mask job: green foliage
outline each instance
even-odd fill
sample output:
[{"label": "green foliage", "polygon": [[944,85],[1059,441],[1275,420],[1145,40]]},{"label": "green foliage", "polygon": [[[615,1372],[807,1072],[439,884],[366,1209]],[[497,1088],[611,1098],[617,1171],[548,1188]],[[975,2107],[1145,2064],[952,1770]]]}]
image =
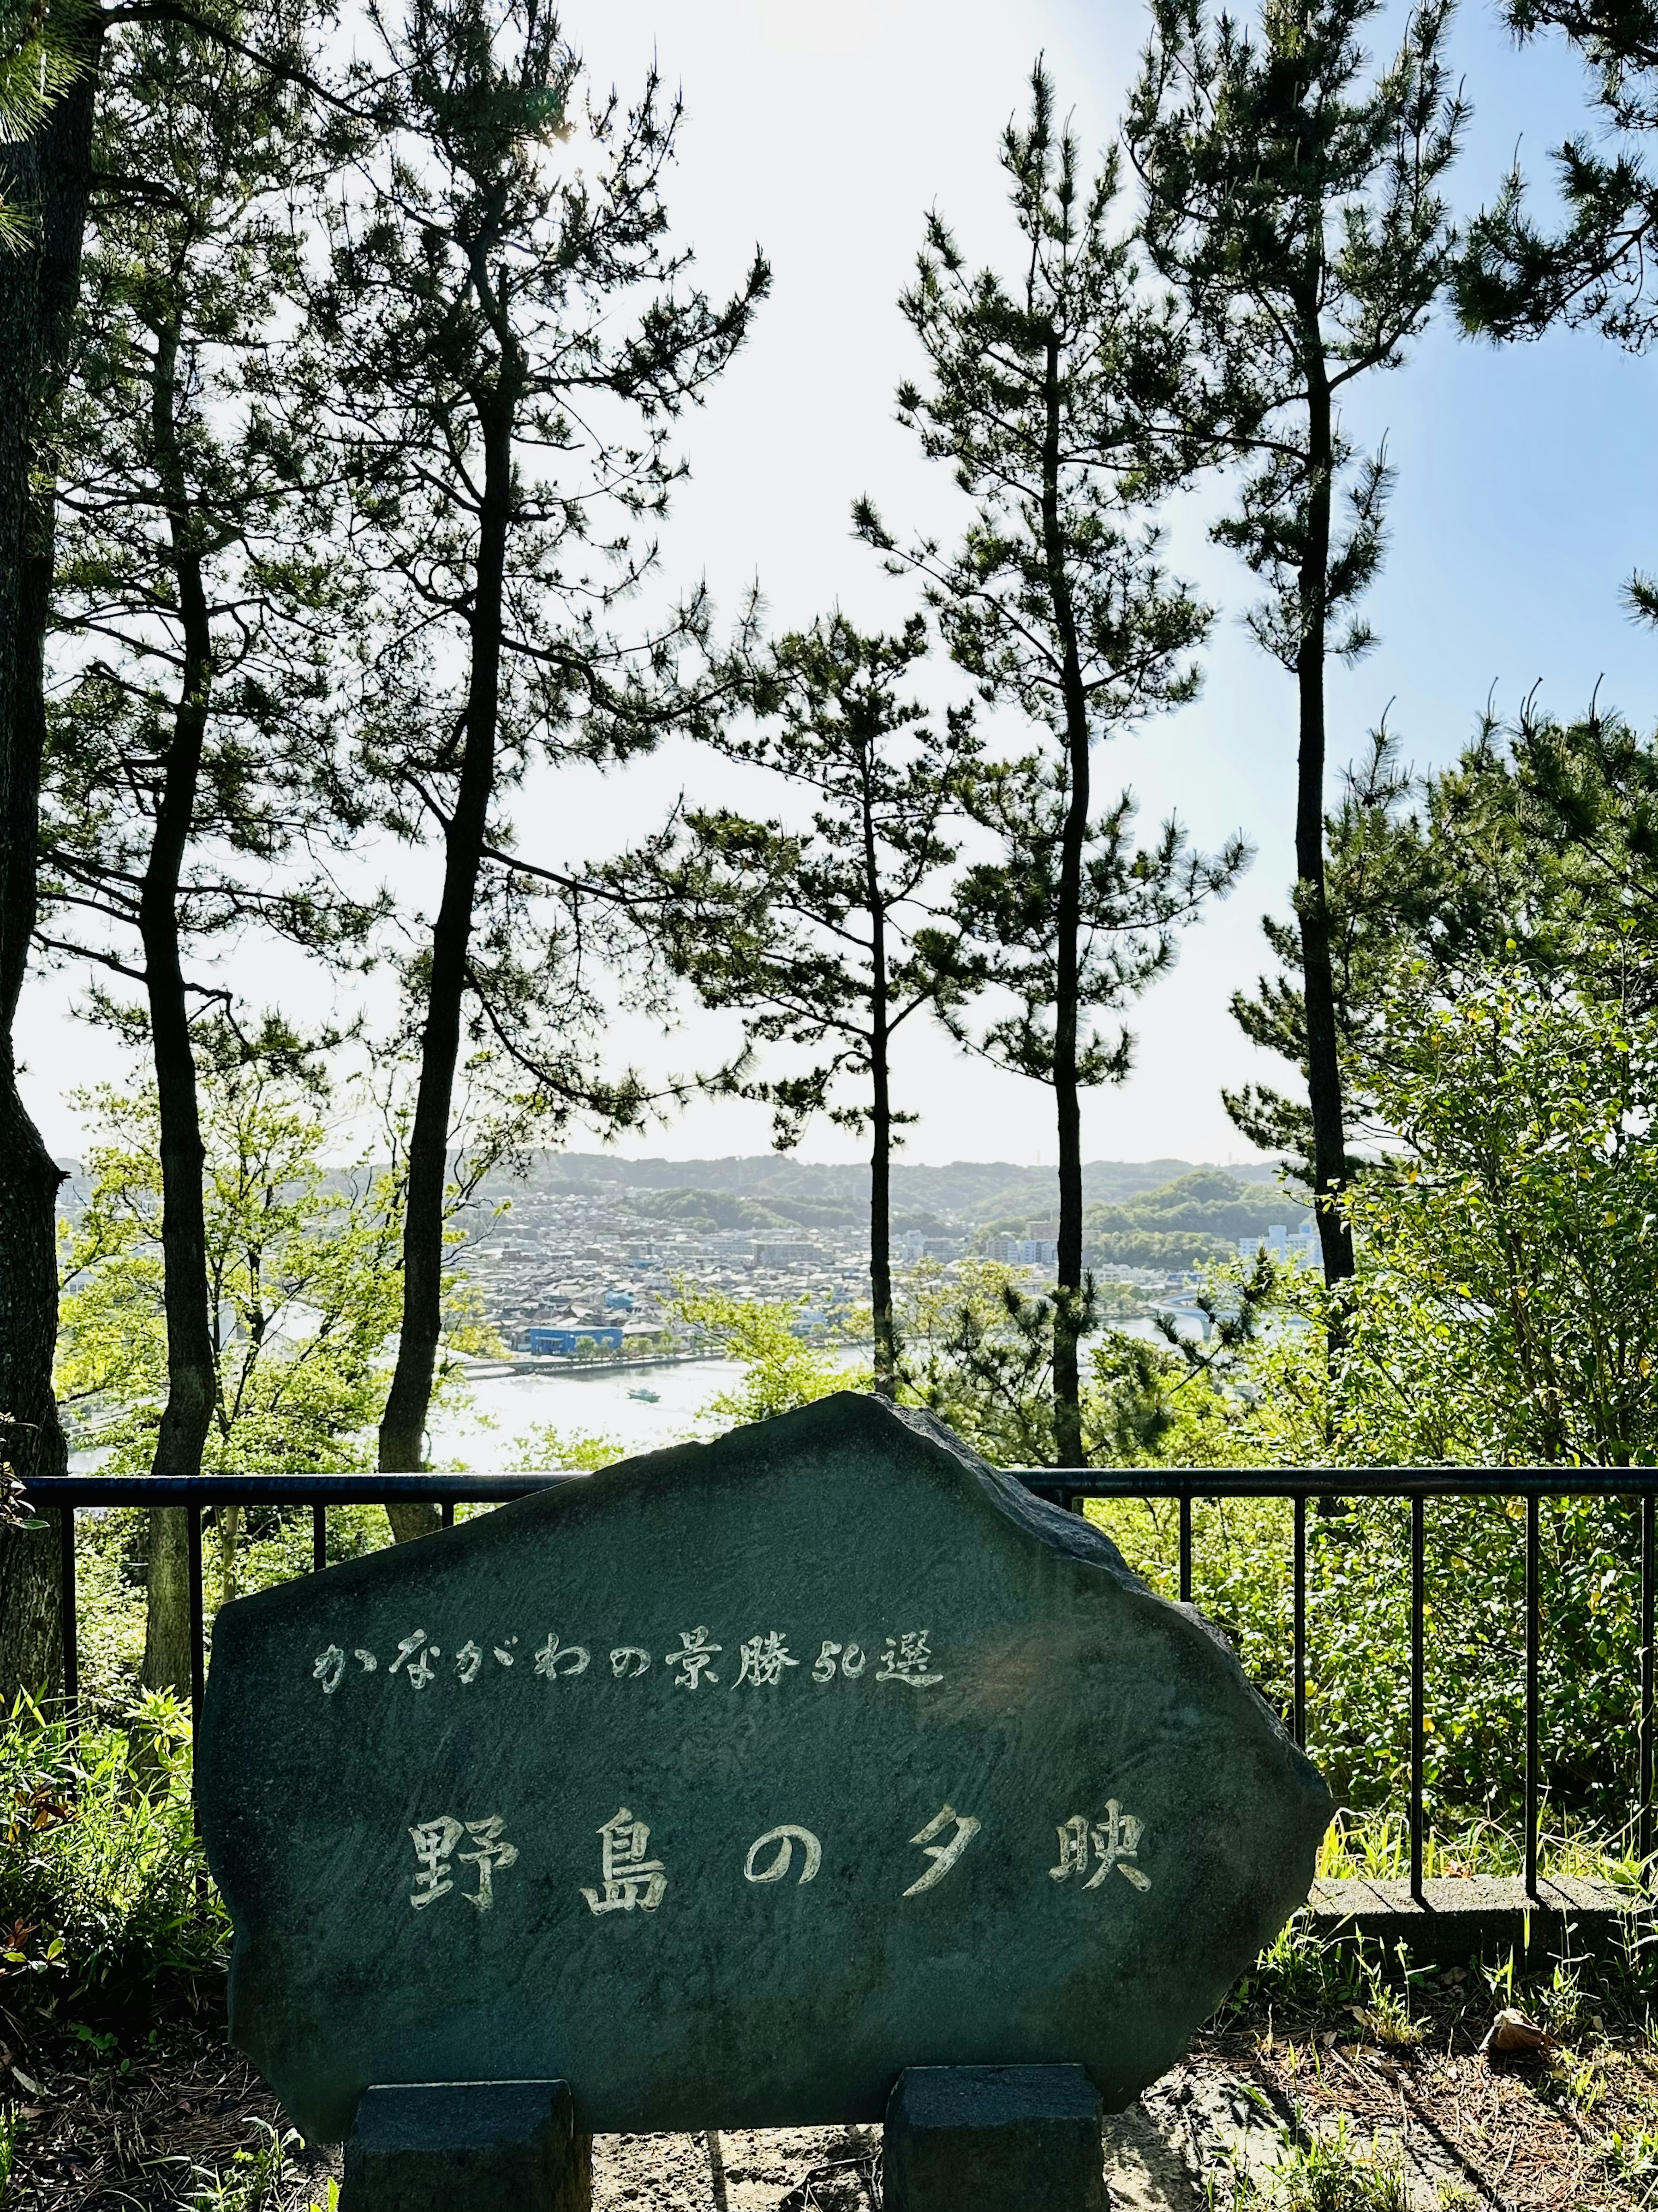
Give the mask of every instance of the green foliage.
[{"label": "green foliage", "polygon": [[1200,1170],[1117,1205],[1091,1205],[1084,1214],[1084,1231],[1093,1262],[1182,1270],[1230,1257],[1237,1239],[1262,1234],[1276,1223],[1292,1227],[1303,1217],[1302,1202],[1286,1198],[1277,1186],[1245,1182],[1220,1170]]},{"label": "green foliage", "polygon": [[1049,1465],[1055,1455],[1053,1385],[1054,1302],[1028,1295],[1022,1273],[987,1261],[960,1264],[949,1284],[934,1270],[918,1271],[908,1285],[902,1320],[901,1399],[932,1412],[994,1464]]},{"label": "green foliage", "polygon": [[207,1882],[191,1810],[188,1721],[171,1698],[151,1693],[133,1712],[134,1729],[90,1725],[74,1746],[63,1723],[21,1698],[0,1723],[0,1928],[6,1930],[0,1978],[8,2008],[41,2008],[70,1997],[117,2013],[146,2005],[148,1988],[160,1977],[194,1978],[222,1968],[228,1947],[229,1923]]},{"label": "green foliage", "polygon": [[[1555,323],[1595,326],[1633,351],[1645,349],[1655,329],[1649,247],[1658,215],[1658,179],[1653,175],[1649,149],[1658,124],[1658,15],[1646,0],[1507,0],[1503,11],[1516,37],[1526,41],[1549,29],[1561,30],[1584,64],[1598,131],[1576,136],[1551,154],[1561,225],[1540,228],[1527,210],[1527,185],[1516,157],[1492,204],[1474,220],[1457,274],[1457,302],[1465,329],[1494,339],[1536,337]],[[1639,577],[1634,582],[1651,596],[1651,583]]]},{"label": "green foliage", "polygon": [[319,195],[326,277],[307,293],[310,376],[329,408],[335,455],[354,501],[354,549],[382,595],[385,619],[362,699],[361,760],[386,823],[411,844],[440,831],[451,894],[430,939],[406,966],[411,1028],[423,1034],[435,1140],[421,1139],[427,1181],[447,1126],[453,1047],[436,1044],[461,1018],[494,1052],[525,1115],[554,1127],[579,1103],[616,1124],[637,1121],[647,1103],[640,1078],[601,1079],[588,1046],[610,1008],[611,978],[594,981],[592,960],[610,907],[602,899],[572,922],[573,878],[515,860],[506,800],[534,761],[604,763],[650,747],[676,720],[698,724],[701,695],[677,684],[678,655],[706,637],[708,613],[700,596],[630,642],[610,620],[659,565],[656,529],[684,465],[670,447],[675,422],[728,364],[769,281],[757,254],[736,295],[717,301],[687,280],[691,255],[671,240],[665,198],[681,114],[653,70],[633,105],[584,87],[583,64],[555,10],[530,0],[410,0],[374,14],[350,76],[353,102],[375,125]]},{"label": "green foliage", "polygon": [[[925,927],[928,894],[957,849],[945,832],[967,769],[978,752],[970,710],[953,708],[938,719],[902,690],[928,649],[925,623],[916,616],[897,635],[863,635],[839,611],[744,661],[741,679],[756,724],[711,732],[708,741],[727,757],[763,769],[812,806],[809,835],[724,810],[689,810],[647,858],[668,904],[653,921],[675,974],[691,981],[705,1005],[742,1011],[747,1032],[756,1042],[805,1047],[811,1065],[798,1073],[739,1084],[740,1091],[772,1105],[780,1150],[793,1146],[810,1115],[821,1111],[853,1132],[877,1124],[882,1143],[905,1118],[886,1104],[889,1040],[916,1012],[959,997],[962,986]],[[641,870],[641,855],[616,864],[624,877]],[[841,1078],[854,1079],[853,1094],[841,1096]]]},{"label": "green foliage", "polygon": [[537,1474],[574,1470],[591,1472],[612,1464],[626,1455],[626,1448],[616,1438],[582,1431],[560,1431],[551,1424],[536,1424],[525,1432],[508,1466],[509,1472]]},{"label": "green foliage", "polygon": [[[1203,374],[1181,404],[1193,429],[1224,432],[1223,451],[1249,456],[1236,509],[1214,529],[1268,584],[1268,597],[1249,617],[1256,640],[1292,674],[1330,650],[1351,659],[1373,641],[1356,608],[1380,563],[1388,473],[1381,454],[1362,461],[1331,421],[1328,406],[1367,373],[1398,366],[1448,278],[1455,239],[1441,187],[1458,151],[1467,108],[1450,89],[1446,0],[1413,9],[1394,58],[1373,74],[1361,39],[1380,13],[1380,0],[1299,0],[1263,6],[1254,26],[1193,0],[1154,0],[1152,36],[1125,132],[1147,193],[1145,234],[1154,264],[1178,286],[1202,329]],[[1346,479],[1348,525],[1330,533],[1332,494]]]},{"label": "green foliage", "polygon": [[1152,510],[1163,484],[1146,421],[1174,406],[1185,368],[1185,335],[1172,303],[1149,296],[1138,247],[1118,214],[1119,164],[1114,152],[1090,181],[1072,131],[1057,125],[1053,83],[1040,63],[1032,73],[1029,122],[1005,129],[1000,153],[1021,248],[1014,275],[971,269],[941,216],[930,216],[915,283],[900,302],[926,355],[929,383],[901,387],[898,410],[929,457],[948,461],[973,514],[954,551],[925,537],[902,551],[866,498],[853,511],[857,530],[898,572],[919,574],[950,653],[988,704],[1014,707],[1046,742],[1024,757],[992,763],[966,781],[963,810],[996,840],[993,854],[965,869],[950,906],[965,979],[996,990],[990,1019],[976,1024],[944,1008],[952,1031],[994,1061],[1053,1089],[1058,1145],[1060,1259],[1052,1323],[1055,1455],[1072,1466],[1084,1460],[1077,1346],[1090,1316],[1081,1272],[1080,1091],[1127,1077],[1133,1045],[1127,1028],[1102,1029],[1098,1018],[1133,1002],[1173,962],[1179,928],[1236,879],[1248,856],[1241,837],[1212,857],[1194,853],[1172,817],[1144,847],[1135,845],[1133,793],[1096,812],[1090,763],[1094,743],[1194,696],[1199,678],[1192,654],[1208,630],[1211,611],[1163,570]]},{"label": "green foliage", "polygon": [[[1376,1093],[1377,1073],[1388,1061],[1401,965],[1417,965],[1416,997],[1432,990],[1452,1002],[1502,970],[1519,971],[1552,988],[1576,987],[1643,1004],[1649,993],[1658,875],[1658,748],[1614,714],[1598,711],[1562,724],[1527,705],[1509,726],[1486,717],[1476,738],[1449,767],[1418,780],[1400,769],[1394,739],[1381,731],[1325,823],[1336,1016],[1351,1138],[1386,1144],[1392,1133]],[[1233,1005],[1252,1041],[1295,1064],[1305,1060],[1306,1042],[1295,924],[1269,920],[1265,929],[1282,970]],[[1284,1150],[1312,1167],[1306,1113],[1276,1091],[1251,1091]]]},{"label": "green foliage", "polygon": [[[952,655],[992,704],[1010,703],[1054,740],[1054,753],[993,764],[969,781],[963,804],[1004,850],[966,871],[953,908],[983,977],[1012,996],[1014,1010],[993,1022],[977,1042],[993,1059],[1041,1082],[1090,1085],[1122,1079],[1129,1066],[1129,1038],[1090,1036],[1087,1015],[1134,998],[1173,961],[1173,928],[1242,870],[1246,848],[1235,839],[1212,860],[1191,854],[1172,820],[1145,849],[1133,844],[1134,803],[1126,792],[1097,819],[1091,813],[1087,754],[1092,742],[1196,692],[1192,653],[1207,632],[1211,613],[1161,568],[1157,535],[1148,521],[1144,416],[1170,398],[1181,372],[1181,342],[1173,319],[1144,303],[1134,246],[1119,233],[1115,159],[1088,183],[1073,137],[1054,126],[1053,84],[1040,67],[1033,76],[1030,124],[1005,131],[1001,157],[1026,255],[1016,280],[969,269],[953,235],[935,215],[903,311],[926,349],[932,385],[900,391],[900,413],[931,457],[949,459],[975,510],[958,551],[946,556],[932,539],[901,552],[867,501],[858,508],[859,531],[899,568],[920,573]],[[1062,1014],[1057,1002],[1075,988],[1076,1010]]]},{"label": "green foliage", "polygon": [[897,635],[862,634],[839,611],[744,661],[739,679],[756,726],[712,732],[709,741],[728,758],[762,769],[812,807],[808,836],[726,810],[689,809],[643,853],[626,855],[609,872],[621,891],[635,897],[641,876],[661,897],[648,907],[649,928],[675,977],[690,981],[706,1007],[739,1011],[750,1044],[797,1048],[793,1066],[755,1077],[732,1073],[730,1088],[772,1107],[775,1146],[789,1150],[817,1113],[851,1132],[869,1131],[872,1146],[872,1307],[878,1378],[890,1390],[894,1362],[889,1224],[890,1158],[911,1115],[891,1103],[892,1041],[917,1014],[958,1006],[970,986],[952,934],[935,921],[943,873],[957,857],[949,826],[978,746],[969,708],[946,708],[941,723],[902,690],[928,648],[925,623],[916,616]]},{"label": "green foliage", "polygon": [[847,1360],[836,1346],[847,1346],[852,1332],[844,1325],[827,1340],[810,1340],[796,1334],[791,1319],[799,1304],[738,1299],[720,1292],[681,1290],[676,1295],[673,1309],[682,1320],[705,1331],[723,1346],[726,1355],[744,1364],[745,1371],[738,1386],[714,1396],[698,1419],[729,1426],[765,1419],[843,1389],[867,1389],[872,1378],[869,1368]]},{"label": "green foliage", "polygon": [[252,2149],[240,2148],[234,2154],[228,2171],[197,2168],[192,2177],[192,2191],[188,2200],[188,2212],[274,2212],[281,2201],[287,2169],[287,2151],[301,2143],[297,2134],[261,2119],[257,2122],[262,2138]]},{"label": "green foliage", "polygon": [[[367,1157],[331,1173],[321,1164],[336,1100],[331,1079],[305,1043],[273,1021],[250,1043],[225,1024],[199,1030],[209,1283],[216,1378],[214,1415],[203,1458],[206,1472],[336,1471],[370,1464],[365,1439],[385,1394],[386,1345],[398,1322],[399,1185],[396,1169],[372,1168]],[[82,1442],[103,1448],[111,1472],[146,1470],[167,1389],[156,1106],[149,1090],[125,1094],[106,1086],[81,1101],[106,1133],[87,1157],[90,1188],[80,1214],[64,1225],[58,1384],[61,1400],[80,1414]],[[488,1347],[458,1281],[452,1286],[451,1341],[459,1348]]]},{"label": "green foliage", "polygon": [[1377,0],[1266,0],[1254,25],[1199,0],[1153,0],[1153,31],[1125,133],[1147,195],[1144,230],[1150,257],[1188,309],[1201,368],[1175,409],[1187,450],[1244,464],[1235,506],[1212,528],[1266,586],[1248,620],[1258,643],[1297,679],[1296,925],[1267,931],[1299,984],[1266,986],[1265,1010],[1241,1002],[1246,1030],[1298,1025],[1289,1041],[1307,1081],[1305,1105],[1253,1086],[1223,1095],[1229,1114],[1254,1143],[1307,1158],[1330,1279],[1351,1274],[1351,1238],[1336,1197],[1348,1179],[1348,1129],[1323,836],[1327,665],[1332,655],[1351,663],[1376,641],[1359,609],[1382,562],[1391,475],[1384,449],[1361,455],[1345,428],[1349,396],[1360,380],[1400,364],[1448,278],[1456,241],[1442,188],[1467,124],[1467,104],[1452,88],[1447,48],[1451,0],[1428,0],[1409,11],[1394,59],[1374,71],[1361,40],[1382,10]]},{"label": "green foliage", "polygon": [[1329,2136],[1315,2136],[1285,2151],[1272,2170],[1275,2203],[1284,2212],[1409,2212],[1410,2200],[1402,2166],[1397,2156],[1385,2157],[1372,2146],[1362,2148],[1353,2142],[1344,2115]]},{"label": "green foliage", "polygon": [[[282,72],[315,25],[310,4],[228,10],[240,47],[177,21],[128,23],[110,35],[100,84],[97,164],[111,185],[97,195],[82,270],[76,371],[57,441],[59,514],[52,613],[58,670],[43,785],[43,905],[49,946],[128,976],[137,957],[159,990],[177,988],[158,942],[155,896],[186,944],[257,927],[346,958],[374,915],[307,861],[320,846],[349,844],[362,822],[355,785],[337,773],[338,675],[362,602],[356,579],[330,535],[334,493],[270,328],[272,296],[294,283],[300,251],[282,202],[319,150],[308,136],[306,99]],[[248,41],[273,55],[271,65],[249,58]]]},{"label": "green foliage", "polygon": [[[1029,1294],[1023,1272],[994,1261],[971,1260],[958,1263],[948,1282],[935,1266],[912,1270],[902,1283],[900,1304],[901,1401],[925,1407],[995,1465],[1048,1466],[1056,1463],[1053,1374],[1055,1300]],[[1103,1346],[1091,1355],[1093,1379],[1083,1393],[1084,1439],[1091,1459],[1107,1447],[1102,1430],[1125,1419],[1121,1405],[1099,1388]],[[1085,1277],[1081,1319],[1090,1331],[1108,1316],[1138,1303],[1126,1285],[1096,1284]],[[1132,1349],[1120,1355],[1129,1358],[1150,1349],[1130,1339],[1111,1337],[1107,1344]]]},{"label": "green foliage", "polygon": [[[88,66],[87,38],[94,9],[83,0],[5,0],[0,9],[0,143],[16,143],[39,131],[54,106]],[[17,253],[37,243],[36,210],[12,198],[0,198],[0,251]]]},{"label": "green foliage", "polygon": [[1649,1294],[1652,1226],[1658,1215],[1658,1149],[1651,1132],[1658,1091],[1658,1013],[1510,973],[1442,1003],[1407,973],[1389,1006],[1388,1066],[1376,1075],[1377,1104],[1406,1148],[1399,1164],[1366,1178],[1351,1209],[1374,1258],[1356,1360],[1368,1389],[1389,1376],[1401,1400],[1391,1426],[1415,1431],[1417,1457],[1600,1463],[1658,1461],[1658,1333]]}]

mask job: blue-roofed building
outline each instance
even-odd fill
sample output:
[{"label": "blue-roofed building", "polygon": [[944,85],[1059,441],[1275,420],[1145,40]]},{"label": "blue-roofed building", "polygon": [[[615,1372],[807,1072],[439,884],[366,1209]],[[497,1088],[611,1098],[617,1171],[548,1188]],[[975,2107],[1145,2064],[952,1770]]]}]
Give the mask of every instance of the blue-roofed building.
[{"label": "blue-roofed building", "polygon": [[569,1324],[531,1327],[525,1333],[525,1349],[532,1356],[574,1356],[583,1344],[592,1345],[596,1350],[622,1351],[623,1347],[623,1328],[618,1324]]}]

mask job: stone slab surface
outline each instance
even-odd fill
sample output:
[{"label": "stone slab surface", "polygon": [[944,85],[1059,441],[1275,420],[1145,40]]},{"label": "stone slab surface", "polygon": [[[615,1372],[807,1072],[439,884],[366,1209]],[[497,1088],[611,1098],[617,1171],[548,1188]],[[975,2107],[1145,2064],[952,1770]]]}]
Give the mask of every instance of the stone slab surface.
[{"label": "stone slab surface", "polygon": [[1496,1964],[1512,1952],[1541,1958],[1616,1953],[1643,1935],[1652,1910],[1646,1901],[1602,1881],[1570,1878],[1540,1881],[1536,1897],[1528,1896],[1522,1878],[1469,1875],[1427,1878],[1421,1904],[1412,1898],[1407,1880],[1328,1879],[1314,1882],[1307,1907],[1309,1927],[1324,1939],[1359,1939],[1391,1947],[1402,1941],[1419,1961],[1448,1966],[1483,1959]]},{"label": "stone slab surface", "polygon": [[1106,2212],[1100,2095],[1081,2066],[910,2068],[900,2075],[889,2103],[884,2132],[884,2212]]},{"label": "stone slab surface", "polygon": [[371,2086],[361,2097],[345,2152],[339,2212],[589,2212],[592,2198],[592,2139],[575,2134],[571,2093],[563,2081],[500,2081]]},{"label": "stone slab surface", "polygon": [[1164,2070],[1234,1978],[1306,1896],[1330,1797],[1212,1630],[1140,1584],[1104,1535],[987,1467],[929,1419],[847,1393],[703,1445],[649,1455],[427,1538],[236,1601],[220,1613],[197,1766],[198,1812],[213,1870],[234,1920],[231,2030],[312,2140],[338,2140],[369,2082],[531,2077],[568,2081],[583,2132],[878,2122],[896,2076],[911,2064],[1083,2063],[1112,2110]]}]

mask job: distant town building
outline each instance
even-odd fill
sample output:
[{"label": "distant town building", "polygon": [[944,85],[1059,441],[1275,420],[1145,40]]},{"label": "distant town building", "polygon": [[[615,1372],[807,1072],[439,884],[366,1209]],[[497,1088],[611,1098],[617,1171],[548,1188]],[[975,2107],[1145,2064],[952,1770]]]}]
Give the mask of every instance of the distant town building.
[{"label": "distant town building", "polygon": [[1293,1232],[1284,1224],[1272,1224],[1262,1234],[1238,1238],[1239,1256],[1247,1262],[1253,1261],[1263,1244],[1271,1258],[1282,1263],[1312,1264],[1319,1258],[1319,1242],[1315,1224],[1310,1219]]},{"label": "distant town building", "polygon": [[624,1334],[621,1325],[588,1324],[531,1327],[525,1333],[525,1349],[532,1356],[574,1356],[582,1344],[591,1345],[596,1349],[622,1351]]},{"label": "distant town building", "polygon": [[802,1266],[815,1266],[822,1263],[823,1256],[817,1245],[805,1242],[757,1242],[754,1244],[752,1265],[759,1268],[783,1269]]}]

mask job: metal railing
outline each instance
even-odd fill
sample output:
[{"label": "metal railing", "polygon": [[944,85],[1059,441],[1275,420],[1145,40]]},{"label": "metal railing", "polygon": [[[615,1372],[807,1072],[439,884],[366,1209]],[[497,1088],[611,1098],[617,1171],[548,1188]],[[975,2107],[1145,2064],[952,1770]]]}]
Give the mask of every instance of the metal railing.
[{"label": "metal railing", "polygon": [[[1033,1492],[1078,1512],[1088,1498],[1178,1501],[1180,1597],[1189,1603],[1193,1588],[1193,1504],[1201,1500],[1284,1498],[1291,1502],[1292,1628],[1291,1729],[1297,1744],[1306,1745],[1307,1621],[1307,1502],[1317,1498],[1408,1500],[1411,1509],[1410,1883],[1412,1898],[1424,1903],[1424,1757],[1426,1730],[1426,1501],[1438,1496],[1525,1501],[1525,1890],[1537,1899],[1541,1775],[1540,1697],[1541,1601],[1540,1501],[1586,1497],[1638,1498],[1640,1520],[1636,1832],[1637,1856],[1644,1864],[1652,1852],[1655,1701],[1655,1583],[1658,1577],[1658,1468],[1497,1468],[1228,1469],[1006,1470]],[[71,1731],[79,1728],[79,1685],[74,1523],[81,1507],[174,1506],[185,1511],[187,1544],[192,1723],[199,1723],[206,1674],[202,1549],[202,1512],[218,1504],[310,1507],[314,1570],[327,1565],[327,1511],[331,1506],[417,1501],[438,1504],[443,1526],[452,1526],[457,1504],[498,1504],[588,1479],[586,1475],[367,1474],[175,1478],[88,1475],[41,1478],[24,1486],[30,1506],[63,1514],[61,1560],[64,1711]]]}]

